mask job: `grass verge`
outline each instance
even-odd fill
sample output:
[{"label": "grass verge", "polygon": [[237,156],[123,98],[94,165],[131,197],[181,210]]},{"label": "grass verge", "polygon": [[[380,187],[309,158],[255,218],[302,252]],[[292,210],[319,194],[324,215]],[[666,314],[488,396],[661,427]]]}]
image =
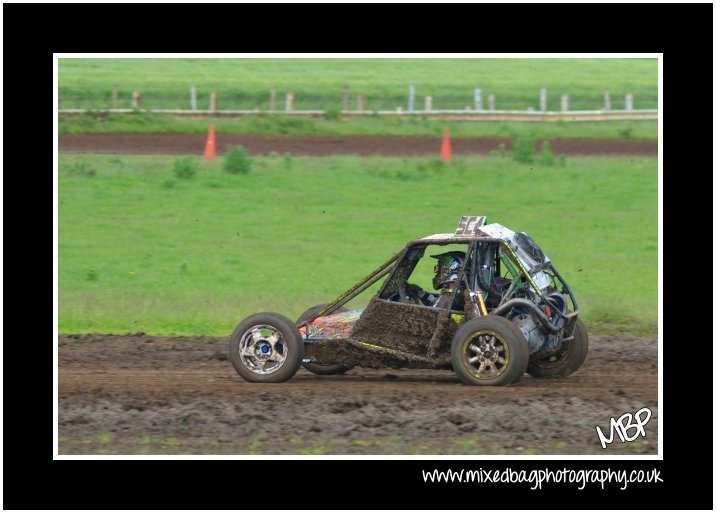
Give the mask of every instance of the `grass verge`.
[{"label": "grass verge", "polygon": [[425,136],[440,137],[445,127],[449,127],[452,137],[506,137],[613,139],[641,139],[656,140],[658,135],[657,121],[544,122],[437,121],[424,118],[389,118],[374,116],[344,120],[315,119],[274,115],[257,115],[230,119],[226,118],[198,119],[137,112],[129,114],[102,114],[60,115],[58,128],[59,134],[116,133],[177,133],[206,134],[208,124],[214,124],[218,133],[233,134],[298,135],[374,135]]},{"label": "grass verge", "polygon": [[[490,94],[495,96],[495,108],[502,110],[540,109],[540,89],[547,89],[547,110],[560,110],[560,95],[568,94],[572,110],[597,110],[604,106],[604,90],[609,90],[613,109],[624,109],[625,94],[633,94],[635,109],[653,109],[657,107],[658,61],[654,58],[542,58],[538,59],[518,58],[285,58],[281,59],[261,58],[225,59],[207,58],[156,58],[138,59],[116,58],[61,58],[57,66],[60,97],[64,108],[131,107],[132,92],[142,92],[143,108],[188,109],[190,104],[190,87],[195,85],[197,108],[207,109],[211,92],[218,92],[218,107],[223,109],[268,110],[270,105],[270,89],[276,90],[275,108],[282,109],[287,93],[294,94],[296,110],[341,108],[345,99],[350,110],[356,108],[359,95],[365,95],[365,110],[395,110],[398,106],[407,110],[409,85],[414,85],[416,110],[421,110],[426,96],[432,96],[434,109],[462,109],[475,103],[474,92],[477,87],[482,91],[483,106],[487,108]],[[116,98],[113,99],[112,87],[116,85]]]},{"label": "grass verge", "polygon": [[657,163],[655,158],[570,158],[561,166],[521,164],[500,156],[461,158],[446,166],[435,158],[423,159],[348,156],[324,158],[273,156],[252,158],[251,172],[240,176],[222,171],[222,157],[210,164],[200,164],[192,178],[176,180],[172,169],[176,157],[69,154],[59,158],[59,328],[61,333],[126,333],[227,335],[241,318],[258,311],[278,311],[294,319],[310,306],[331,300],[373,270],[411,239],[432,233],[452,231],[461,215],[478,214],[534,237],[574,289],[588,325],[621,333],[652,334],[656,331],[657,301]]}]

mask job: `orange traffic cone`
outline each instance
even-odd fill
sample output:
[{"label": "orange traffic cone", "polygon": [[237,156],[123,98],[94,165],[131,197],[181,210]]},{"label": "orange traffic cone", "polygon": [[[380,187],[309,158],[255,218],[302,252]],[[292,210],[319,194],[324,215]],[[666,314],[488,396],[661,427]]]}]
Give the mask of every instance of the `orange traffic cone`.
[{"label": "orange traffic cone", "polygon": [[451,149],[451,145],[448,128],[444,129],[440,153],[440,157],[443,162],[447,164],[451,161],[451,155],[452,151]]},{"label": "orange traffic cone", "polygon": [[210,125],[208,135],[205,146],[204,153],[204,160],[211,161],[215,159],[216,155],[215,129],[213,125]]}]

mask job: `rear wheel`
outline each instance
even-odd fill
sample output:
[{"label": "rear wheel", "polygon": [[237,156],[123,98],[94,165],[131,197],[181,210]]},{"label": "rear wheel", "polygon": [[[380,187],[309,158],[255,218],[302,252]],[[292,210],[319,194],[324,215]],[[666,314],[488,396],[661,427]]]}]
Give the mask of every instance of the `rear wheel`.
[{"label": "rear wheel", "polygon": [[518,327],[504,317],[488,316],[475,318],[464,323],[458,330],[453,339],[451,350],[452,367],[462,382],[469,385],[508,385],[517,381],[524,373],[528,365],[529,351],[526,339]]},{"label": "rear wheel", "polygon": [[[332,375],[343,374],[354,367],[340,364],[323,364],[319,362],[313,361],[309,362],[303,363],[304,368],[317,375]],[[314,316],[322,310],[327,304],[320,304],[309,309],[300,316],[296,323],[299,324],[308,319]],[[345,307],[341,307],[334,312],[335,313],[348,311]]]},{"label": "rear wheel", "polygon": [[527,368],[527,372],[534,377],[541,378],[555,378],[568,376],[580,368],[586,358],[588,351],[588,336],[586,328],[581,319],[582,318],[578,318],[575,325],[574,334],[574,338],[570,341],[566,342],[562,349],[556,354],[540,358],[531,358]]},{"label": "rear wheel", "polygon": [[237,326],[230,339],[229,348],[230,359],[237,373],[246,380],[252,382],[283,382],[293,377],[300,367],[303,359],[304,347],[299,333],[294,323],[282,315],[274,313],[260,313],[248,317]]}]

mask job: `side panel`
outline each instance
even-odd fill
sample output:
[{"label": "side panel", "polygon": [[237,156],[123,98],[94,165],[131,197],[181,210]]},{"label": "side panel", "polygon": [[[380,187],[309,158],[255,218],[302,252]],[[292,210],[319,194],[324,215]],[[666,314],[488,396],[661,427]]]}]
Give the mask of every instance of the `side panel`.
[{"label": "side panel", "polygon": [[433,335],[441,310],[429,307],[384,300],[376,296],[372,299],[355,325],[350,338],[360,342],[370,343],[402,351],[423,355],[427,354],[429,341]]}]

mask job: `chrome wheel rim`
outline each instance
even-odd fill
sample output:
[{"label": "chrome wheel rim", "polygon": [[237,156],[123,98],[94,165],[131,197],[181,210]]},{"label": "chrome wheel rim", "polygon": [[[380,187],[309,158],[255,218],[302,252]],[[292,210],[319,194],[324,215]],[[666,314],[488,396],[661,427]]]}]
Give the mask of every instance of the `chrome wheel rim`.
[{"label": "chrome wheel rim", "polygon": [[480,331],[473,334],[463,345],[463,360],[470,373],[476,378],[482,380],[489,380],[497,378],[507,371],[510,360],[510,351],[509,346],[504,338],[499,334],[489,331]]},{"label": "chrome wheel rim", "polygon": [[288,348],[280,331],[273,327],[268,325],[259,325],[253,327],[244,333],[239,344],[239,353],[242,364],[251,371],[257,374],[271,374],[281,368],[285,362],[288,355]]}]

